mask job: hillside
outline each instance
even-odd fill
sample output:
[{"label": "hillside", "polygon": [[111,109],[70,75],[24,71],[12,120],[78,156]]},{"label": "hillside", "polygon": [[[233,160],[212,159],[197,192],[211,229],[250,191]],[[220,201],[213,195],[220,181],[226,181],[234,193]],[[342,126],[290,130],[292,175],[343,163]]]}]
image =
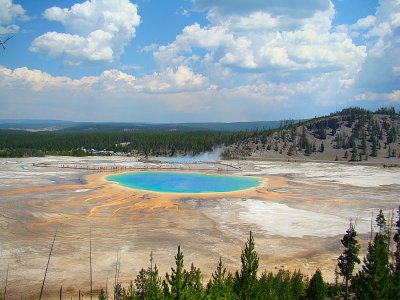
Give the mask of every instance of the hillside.
[{"label": "hillside", "polygon": [[246,139],[227,147],[224,154],[225,158],[235,158],[307,160],[342,161],[352,161],[356,162],[363,161],[396,164],[400,162],[400,122],[399,117],[394,108],[383,108],[373,112],[359,108],[348,108],[324,117],[316,118],[301,123],[287,122],[284,127],[276,130],[270,130],[256,131],[251,138]]}]

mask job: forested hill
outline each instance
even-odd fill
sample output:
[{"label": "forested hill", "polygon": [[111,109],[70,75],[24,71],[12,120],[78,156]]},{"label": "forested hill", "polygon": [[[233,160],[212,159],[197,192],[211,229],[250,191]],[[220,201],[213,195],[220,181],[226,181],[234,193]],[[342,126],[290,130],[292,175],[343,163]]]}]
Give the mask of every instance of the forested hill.
[{"label": "forested hill", "polygon": [[235,143],[227,148],[224,154],[226,158],[282,159],[301,160],[356,161],[363,161],[395,163],[400,163],[400,122],[399,113],[393,108],[382,108],[374,112],[355,107],[346,109],[323,117],[316,118],[303,122],[287,121],[280,129],[270,130],[254,131],[252,136]]}]

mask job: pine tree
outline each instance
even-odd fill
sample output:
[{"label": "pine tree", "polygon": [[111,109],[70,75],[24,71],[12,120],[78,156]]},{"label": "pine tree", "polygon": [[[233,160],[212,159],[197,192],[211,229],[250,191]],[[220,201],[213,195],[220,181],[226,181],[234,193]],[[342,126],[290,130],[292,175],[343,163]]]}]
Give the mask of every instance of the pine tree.
[{"label": "pine tree", "polygon": [[171,291],[170,291],[172,299],[179,299],[177,300],[183,299],[183,294],[184,290],[187,286],[187,278],[185,275],[183,260],[184,255],[183,254],[180,250],[180,246],[178,246],[178,251],[176,256],[175,257],[176,269],[172,268],[171,269],[172,273],[170,276],[167,272],[166,277],[166,279],[168,283],[171,287]]},{"label": "pine tree", "polygon": [[358,159],[358,151],[356,146],[354,147],[353,148],[351,157],[351,161],[357,161]]},{"label": "pine tree", "polygon": [[376,219],[376,223],[379,228],[379,234],[383,236],[386,236],[387,234],[387,222],[382,210],[381,208],[378,214]]},{"label": "pine tree", "polygon": [[137,299],[135,294],[135,290],[133,284],[132,280],[127,290],[123,289],[123,300],[135,300]]},{"label": "pine tree", "polygon": [[233,299],[234,296],[233,291],[233,287],[232,276],[229,272],[227,275],[227,271],[224,265],[223,265],[221,257],[220,258],[217,267],[213,274],[207,287],[207,291],[211,298],[212,299]]},{"label": "pine tree", "polygon": [[361,145],[363,152],[363,154],[366,155],[367,153],[367,146],[368,148],[367,144],[365,136],[364,136],[362,140],[362,147]]},{"label": "pine tree", "polygon": [[106,296],[104,291],[102,288],[98,296],[98,298],[100,300],[106,300]]},{"label": "pine tree", "polygon": [[305,293],[304,276],[300,271],[300,270],[294,272],[291,278],[291,288],[294,299],[302,299]]},{"label": "pine tree", "polygon": [[378,142],[376,137],[374,135],[371,139],[372,141],[371,156],[376,157],[378,153]]},{"label": "pine tree", "polygon": [[291,144],[287,153],[288,156],[292,156],[294,153],[293,154],[294,150],[293,144]]},{"label": "pine tree", "polygon": [[396,232],[394,235],[393,239],[395,243],[396,249],[394,253],[394,257],[393,276],[393,283],[392,298],[395,299],[400,299],[400,205],[399,205],[397,213],[398,213],[398,218],[396,224],[395,222]]},{"label": "pine tree", "polygon": [[202,277],[200,269],[195,267],[193,263],[192,262],[190,272],[184,272],[186,283],[187,281],[187,286],[184,292],[184,295],[186,299],[202,299],[204,296],[202,282]]},{"label": "pine tree", "polygon": [[245,249],[242,251],[241,258],[241,269],[239,273],[237,270],[235,277],[235,284],[234,288],[238,298],[246,300],[250,300],[255,299],[257,292],[257,284],[258,286],[257,274],[259,263],[259,258],[255,250],[254,238],[251,231],[250,235],[245,245]]},{"label": "pine tree", "polygon": [[312,300],[325,300],[325,299],[327,295],[327,290],[324,282],[323,279],[321,271],[318,269],[312,277],[309,284],[306,295],[307,299]]},{"label": "pine tree", "polygon": [[320,147],[320,152],[324,152],[325,148],[324,144],[322,141]]},{"label": "pine tree", "polygon": [[379,232],[375,235],[373,243],[369,243],[367,254],[363,261],[363,266],[361,271],[357,275],[354,281],[356,296],[357,299],[382,300],[390,300],[391,284],[391,280],[389,264],[389,255],[388,240],[386,224],[386,220],[381,209],[376,219],[376,223],[379,228]]},{"label": "pine tree", "polygon": [[123,291],[122,287],[120,283],[117,283],[114,287],[114,298],[115,300],[119,300],[123,299]]},{"label": "pine tree", "polygon": [[339,284],[339,269],[337,265],[335,268],[335,279],[334,283],[329,285],[328,290],[328,295],[329,299],[341,299],[341,287]]},{"label": "pine tree", "polygon": [[279,300],[278,287],[276,283],[275,276],[271,273],[267,273],[265,270],[261,275],[260,279],[259,280],[259,286],[258,291],[259,289],[259,294],[262,295],[262,299],[277,300]]},{"label": "pine tree", "polygon": [[148,283],[148,274],[144,268],[142,268],[137,276],[135,280],[136,290],[137,294],[139,299],[145,299],[146,291],[146,287]]},{"label": "pine tree", "polygon": [[158,275],[157,265],[153,265],[153,255],[151,251],[150,256],[150,267],[146,270],[142,268],[137,276],[135,280],[136,292],[139,299],[159,299],[162,294],[162,286],[161,279]]},{"label": "pine tree", "polygon": [[154,261],[153,257],[153,253],[151,251],[150,256],[150,267],[148,270],[149,278],[148,283],[146,287],[146,299],[157,300],[155,299],[160,299],[160,298],[162,294],[162,286],[161,279],[158,275],[158,269],[156,263],[153,268],[153,261]]},{"label": "pine tree", "polygon": [[347,300],[348,298],[348,284],[350,279],[351,279],[355,264],[360,263],[360,259],[358,257],[360,246],[356,238],[357,234],[355,230],[354,226],[351,221],[349,228],[341,241],[342,244],[345,248],[344,252],[339,256],[338,261],[339,274],[344,277],[345,285],[345,294],[344,299]]}]

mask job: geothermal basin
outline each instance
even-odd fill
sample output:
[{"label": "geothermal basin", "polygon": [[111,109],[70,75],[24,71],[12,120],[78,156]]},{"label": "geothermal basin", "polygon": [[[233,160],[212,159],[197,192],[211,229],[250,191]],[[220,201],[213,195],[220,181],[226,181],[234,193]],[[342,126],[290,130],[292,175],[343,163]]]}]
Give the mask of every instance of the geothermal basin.
[{"label": "geothermal basin", "polygon": [[[4,288],[8,266],[7,299],[38,299],[55,231],[58,230],[48,270],[42,299],[56,299],[62,284],[64,299],[76,299],[79,290],[89,298],[90,286],[90,248],[95,295],[102,288],[113,286],[117,256],[120,263],[120,282],[126,288],[142,268],[150,266],[149,257],[151,251],[162,278],[174,265],[178,244],[184,254],[184,268],[189,269],[192,262],[201,269],[206,284],[215,269],[220,257],[229,271],[233,272],[240,268],[240,255],[250,231],[254,234],[257,251],[260,257],[259,275],[264,270],[275,272],[282,268],[293,271],[298,269],[310,276],[320,267],[325,280],[333,281],[337,258],[343,250],[340,240],[348,227],[350,218],[355,222],[359,240],[362,246],[361,253],[365,253],[370,236],[371,223],[381,207],[386,213],[397,210],[400,191],[400,169],[352,164],[309,162],[249,161],[224,161],[216,163],[148,163],[133,157],[107,157],[106,161],[95,157],[76,158],[70,157],[44,157],[42,158],[0,159],[0,284]],[[155,191],[155,187],[129,187],[121,182],[109,180],[134,175],[153,176],[167,174],[170,180],[183,176],[190,181],[196,176],[213,181],[229,178],[250,181],[251,187],[242,186],[240,190],[224,191],[207,189],[196,193],[192,190]]]}]

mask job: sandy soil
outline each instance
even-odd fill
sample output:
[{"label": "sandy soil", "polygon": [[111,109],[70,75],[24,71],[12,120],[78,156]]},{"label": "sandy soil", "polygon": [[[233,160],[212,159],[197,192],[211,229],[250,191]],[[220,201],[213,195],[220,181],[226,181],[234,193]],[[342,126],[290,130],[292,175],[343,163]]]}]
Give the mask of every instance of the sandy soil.
[{"label": "sandy soil", "polygon": [[[77,298],[78,290],[89,293],[89,232],[92,227],[92,256],[94,285],[95,289],[113,285],[117,252],[121,259],[120,280],[127,286],[141,268],[149,265],[149,254],[152,250],[162,277],[173,265],[177,247],[181,245],[185,258],[185,266],[189,268],[191,262],[202,269],[205,284],[211,275],[220,255],[228,268],[233,271],[240,267],[240,254],[250,230],[255,233],[256,248],[260,256],[260,269],[274,271],[280,268],[299,269],[308,274],[314,273],[316,268],[321,268],[326,279],[332,280],[337,257],[342,250],[340,240],[347,227],[350,218],[356,221],[364,252],[369,238],[371,216],[381,208],[387,210],[396,209],[399,204],[400,169],[312,162],[304,163],[269,161],[229,161],[227,165],[211,164],[173,165],[169,164],[143,163],[134,158],[119,157],[95,158],[46,157],[23,159],[0,159],[0,275],[4,287],[6,268],[10,265],[7,291],[8,299],[34,299],[38,297],[54,232],[59,227],[45,285],[45,297],[53,299],[62,284],[65,298]],[[177,167],[183,171],[194,170],[205,172],[260,176],[266,180],[264,186],[240,192],[197,195],[179,195],[144,192],[121,187],[103,179],[111,170],[140,169],[168,169]]]}]

